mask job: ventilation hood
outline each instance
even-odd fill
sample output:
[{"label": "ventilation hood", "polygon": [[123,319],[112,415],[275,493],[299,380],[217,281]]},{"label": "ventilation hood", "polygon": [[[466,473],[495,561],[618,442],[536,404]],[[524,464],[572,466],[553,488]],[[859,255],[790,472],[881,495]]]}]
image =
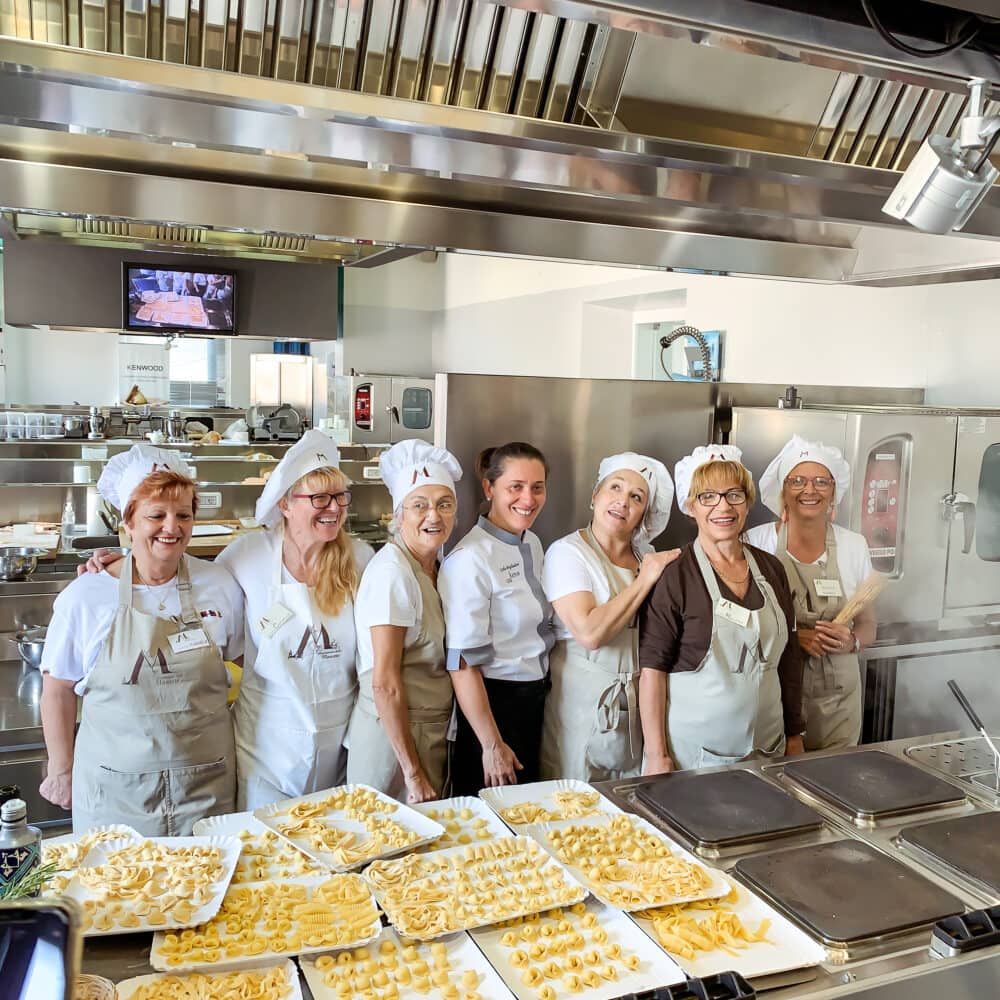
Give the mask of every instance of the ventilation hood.
[{"label": "ventilation hood", "polygon": [[965,79],[995,73],[996,60],[985,52],[964,50],[928,61],[905,57],[863,24],[748,0],[437,0],[54,0],[44,5],[0,2],[0,225],[7,239],[38,239],[373,266],[424,250],[474,252],[880,286],[1000,276],[1000,195],[990,194],[960,237],[915,234],[881,213],[881,206],[924,136],[955,130],[966,106]]}]

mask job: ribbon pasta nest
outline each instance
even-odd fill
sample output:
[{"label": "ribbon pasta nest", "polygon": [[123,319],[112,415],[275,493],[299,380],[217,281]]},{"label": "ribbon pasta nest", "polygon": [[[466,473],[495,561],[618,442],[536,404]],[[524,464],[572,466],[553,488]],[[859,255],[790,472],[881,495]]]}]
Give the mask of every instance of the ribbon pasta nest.
[{"label": "ribbon pasta nest", "polygon": [[611,817],[607,824],[579,825],[548,831],[546,836],[558,860],[582,870],[603,899],[616,905],[633,907],[644,904],[650,906],[696,895],[710,887],[712,880],[704,868],[672,855],[668,844],[637,824],[627,814]]},{"label": "ribbon pasta nest", "polygon": [[195,973],[184,976],[168,975],[139,987],[133,994],[133,1000],[282,1000],[292,995],[294,989],[284,966],[266,970],[207,974]]},{"label": "ribbon pasta nest", "polygon": [[569,790],[555,791],[551,797],[555,805],[555,809],[548,809],[536,802],[525,802],[500,810],[500,816],[506,821],[514,825],[524,825],[568,819],[583,818],[589,816],[601,814],[602,810],[597,808],[600,801],[600,794],[595,791],[588,792]]},{"label": "ribbon pasta nest", "polygon": [[403,934],[420,939],[436,937],[449,932],[498,922],[516,916],[573,902],[585,896],[584,888],[566,879],[563,872],[534,841],[525,838],[507,837],[448,851],[425,855],[409,855],[398,860],[374,862],[364,875],[379,894],[381,904],[395,927]]},{"label": "ribbon pasta nest", "polygon": [[212,963],[272,953],[287,955],[298,953],[305,949],[352,947],[377,933],[379,922],[378,912],[367,885],[358,875],[335,875],[317,885],[269,882],[254,886],[244,885],[230,888],[219,911],[210,922],[175,933],[168,933],[154,943],[154,955],[170,967]]}]

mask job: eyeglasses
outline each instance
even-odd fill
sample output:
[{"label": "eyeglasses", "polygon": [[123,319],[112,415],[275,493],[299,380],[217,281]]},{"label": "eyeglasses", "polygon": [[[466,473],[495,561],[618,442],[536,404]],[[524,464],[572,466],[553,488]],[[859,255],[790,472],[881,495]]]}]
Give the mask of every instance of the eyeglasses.
[{"label": "eyeglasses", "polygon": [[708,491],[697,494],[697,500],[702,507],[709,508],[717,507],[724,497],[729,505],[734,507],[743,505],[747,499],[747,495],[746,491],[740,488],[735,488],[724,492],[712,491]]},{"label": "eyeglasses", "polygon": [[331,501],[336,501],[337,505],[341,507],[346,507],[350,505],[352,498],[352,493],[349,489],[336,493],[323,492],[312,494],[291,494],[292,497],[297,498],[310,499],[313,509],[320,510],[325,509],[330,505]]},{"label": "eyeglasses", "polygon": [[785,478],[784,482],[790,489],[797,492],[803,490],[810,482],[816,490],[822,491],[830,489],[834,486],[834,481],[831,477],[817,476],[813,477],[795,476]]},{"label": "eyeglasses", "polygon": [[[426,515],[430,510],[432,506],[427,501],[417,500],[409,504],[404,505],[404,510],[420,516]],[[457,505],[454,500],[442,500],[433,506],[437,513],[443,516],[447,516],[454,513]]]}]

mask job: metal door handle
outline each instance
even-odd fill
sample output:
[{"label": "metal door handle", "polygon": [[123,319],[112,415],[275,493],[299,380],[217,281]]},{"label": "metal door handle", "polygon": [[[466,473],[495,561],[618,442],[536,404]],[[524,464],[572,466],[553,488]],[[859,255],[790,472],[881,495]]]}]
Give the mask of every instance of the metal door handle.
[{"label": "metal door handle", "polygon": [[394,405],[388,408],[396,424],[400,423],[399,409]]},{"label": "metal door handle", "polygon": [[961,517],[963,523],[963,554],[969,554],[974,539],[976,522],[976,504],[963,493],[958,492],[946,494],[941,501],[943,522],[952,522]]}]

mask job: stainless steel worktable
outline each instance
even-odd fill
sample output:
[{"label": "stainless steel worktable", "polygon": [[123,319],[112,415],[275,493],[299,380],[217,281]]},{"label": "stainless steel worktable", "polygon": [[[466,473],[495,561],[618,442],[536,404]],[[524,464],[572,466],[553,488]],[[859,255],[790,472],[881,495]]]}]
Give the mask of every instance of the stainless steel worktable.
[{"label": "stainless steel worktable", "polygon": [[[933,958],[928,948],[929,934],[920,939],[893,946],[895,950],[865,960],[841,962],[832,959],[819,967],[817,976],[811,981],[767,989],[768,1000],[829,1000],[848,996],[862,1000],[924,1000],[988,998],[1000,996],[1000,947],[978,951],[964,958]],[[151,936],[147,934],[87,939],[85,944],[83,970],[117,981],[152,971],[148,964]],[[843,835],[862,839],[887,852],[894,851],[891,831],[857,828],[821,809],[825,819]],[[643,812],[629,795],[636,782],[608,782],[597,787],[626,810]],[[947,885],[972,909],[998,900],[984,900],[943,880],[939,873],[930,873],[897,852],[898,858],[941,884]],[[910,744],[930,743],[935,736],[878,745],[899,757]],[[772,781],[780,781],[780,764],[748,767]],[[971,803],[970,808],[993,809],[993,802],[987,798]],[[731,867],[736,858],[731,856],[714,862],[724,868]],[[304,995],[309,996],[308,988],[303,984]]]}]

